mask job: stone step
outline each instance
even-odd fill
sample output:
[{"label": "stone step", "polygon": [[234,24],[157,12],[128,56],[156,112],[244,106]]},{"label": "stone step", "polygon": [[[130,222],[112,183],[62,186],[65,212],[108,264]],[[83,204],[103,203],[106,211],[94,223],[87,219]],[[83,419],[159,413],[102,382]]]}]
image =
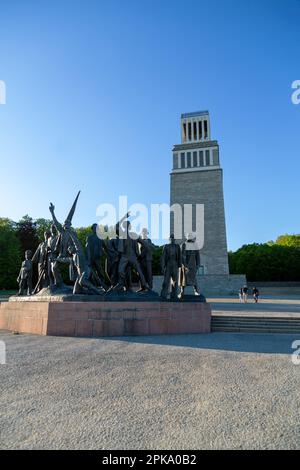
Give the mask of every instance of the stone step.
[{"label": "stone step", "polygon": [[282,333],[300,333],[300,319],[286,318],[269,318],[246,317],[216,316],[212,316],[212,331],[249,332],[259,332]]},{"label": "stone step", "polygon": [[269,333],[290,334],[300,334],[300,329],[288,329],[284,330],[284,329],[267,328],[263,329],[256,327],[251,328],[243,327],[237,328],[239,327],[217,327],[213,326],[211,330],[213,332],[226,332],[257,333]]},{"label": "stone step", "polygon": [[218,317],[213,315],[212,317],[213,321],[219,322],[222,321],[239,321],[246,322],[244,321],[250,322],[263,323],[271,321],[273,323],[277,322],[278,323],[300,323],[300,318],[295,318],[289,317],[291,318],[283,317],[259,317],[237,316],[231,316],[233,317],[222,316]]},{"label": "stone step", "polygon": [[300,327],[283,326],[277,327],[271,325],[267,325],[263,327],[256,325],[228,325],[224,324],[222,325],[218,325],[212,324],[212,329],[219,328],[241,329],[245,329],[245,328],[249,329],[253,329],[260,330],[262,331],[271,329],[275,331],[291,331],[298,332],[300,331]]},{"label": "stone step", "polygon": [[270,328],[279,329],[287,329],[300,330],[300,325],[281,325],[267,324],[263,325],[255,324],[244,323],[246,324],[238,323],[236,324],[232,323],[228,323],[216,324],[212,321],[212,327],[229,327],[246,328],[244,327],[255,328],[266,329]]},{"label": "stone step", "polygon": [[227,320],[229,321],[223,320],[221,321],[217,320],[217,321],[213,319],[212,321],[215,325],[219,325],[226,324],[226,325],[231,324],[235,325],[237,324],[246,325],[244,324],[253,325],[258,325],[262,326],[267,325],[282,326],[288,325],[289,326],[300,327],[300,321],[296,322],[296,321],[250,321],[230,320]]}]

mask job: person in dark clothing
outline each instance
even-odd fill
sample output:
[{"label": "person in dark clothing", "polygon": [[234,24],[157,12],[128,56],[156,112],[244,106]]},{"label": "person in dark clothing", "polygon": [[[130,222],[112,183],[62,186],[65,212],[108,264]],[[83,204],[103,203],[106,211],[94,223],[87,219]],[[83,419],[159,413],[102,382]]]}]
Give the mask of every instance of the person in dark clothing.
[{"label": "person in dark clothing", "polygon": [[242,288],[242,292],[243,302],[246,303],[247,303],[248,293],[248,287],[246,285]]},{"label": "person in dark clothing", "polygon": [[252,290],[252,294],[254,299],[254,302],[257,303],[259,298],[259,291],[255,286]]}]

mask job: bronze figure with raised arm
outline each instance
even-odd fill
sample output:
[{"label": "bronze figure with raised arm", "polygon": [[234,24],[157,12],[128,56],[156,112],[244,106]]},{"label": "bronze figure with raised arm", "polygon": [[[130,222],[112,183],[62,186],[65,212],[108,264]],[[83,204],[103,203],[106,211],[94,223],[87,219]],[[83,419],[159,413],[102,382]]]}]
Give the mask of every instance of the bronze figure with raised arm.
[{"label": "bronze figure with raised arm", "polygon": [[55,207],[51,202],[49,208],[49,209],[52,216],[53,222],[58,232],[58,236],[54,250],[58,255],[55,259],[52,260],[52,270],[54,278],[54,285],[57,287],[63,287],[63,282],[62,277],[60,272],[60,268],[61,264],[70,264],[70,254],[68,250],[73,243],[71,236],[71,233],[74,232],[72,225],[72,220],[75,210],[80,191],[79,191],[77,195],[69,213],[63,225],[58,221],[54,213]]}]

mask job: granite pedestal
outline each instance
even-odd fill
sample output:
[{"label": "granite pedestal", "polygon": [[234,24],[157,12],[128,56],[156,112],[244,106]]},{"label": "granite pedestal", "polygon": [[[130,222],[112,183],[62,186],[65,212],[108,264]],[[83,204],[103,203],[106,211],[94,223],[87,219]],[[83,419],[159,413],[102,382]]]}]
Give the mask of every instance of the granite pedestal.
[{"label": "granite pedestal", "polygon": [[107,336],[149,335],[170,334],[205,333],[211,332],[211,308],[209,304],[204,302],[165,302],[158,300],[154,301],[146,300],[142,302],[130,301],[125,302],[119,301],[95,301],[96,295],[92,301],[60,301],[53,297],[49,299],[34,297],[34,302],[29,298],[11,298],[9,302],[2,303],[0,307],[0,329],[23,333],[29,333],[43,335],[96,337]]}]

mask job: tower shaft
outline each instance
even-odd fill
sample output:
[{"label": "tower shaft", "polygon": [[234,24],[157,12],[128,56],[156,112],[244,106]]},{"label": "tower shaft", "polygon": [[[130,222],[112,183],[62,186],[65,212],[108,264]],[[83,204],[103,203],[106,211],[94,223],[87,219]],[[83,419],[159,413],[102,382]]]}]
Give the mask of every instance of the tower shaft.
[{"label": "tower shaft", "polygon": [[[181,114],[181,144],[175,145],[173,149],[173,168],[171,174],[170,204],[180,204],[182,211],[182,236],[180,241],[184,240],[185,234],[184,225],[186,206],[188,204],[193,206],[192,217],[192,231],[196,230],[197,225],[196,214],[196,205],[203,205],[204,211],[204,243],[201,252],[201,262],[203,274],[229,274],[225,219],[223,191],[223,177],[219,159],[219,146],[216,140],[211,141],[209,111]],[[171,231],[173,232],[177,222],[176,215],[171,214]]]}]

